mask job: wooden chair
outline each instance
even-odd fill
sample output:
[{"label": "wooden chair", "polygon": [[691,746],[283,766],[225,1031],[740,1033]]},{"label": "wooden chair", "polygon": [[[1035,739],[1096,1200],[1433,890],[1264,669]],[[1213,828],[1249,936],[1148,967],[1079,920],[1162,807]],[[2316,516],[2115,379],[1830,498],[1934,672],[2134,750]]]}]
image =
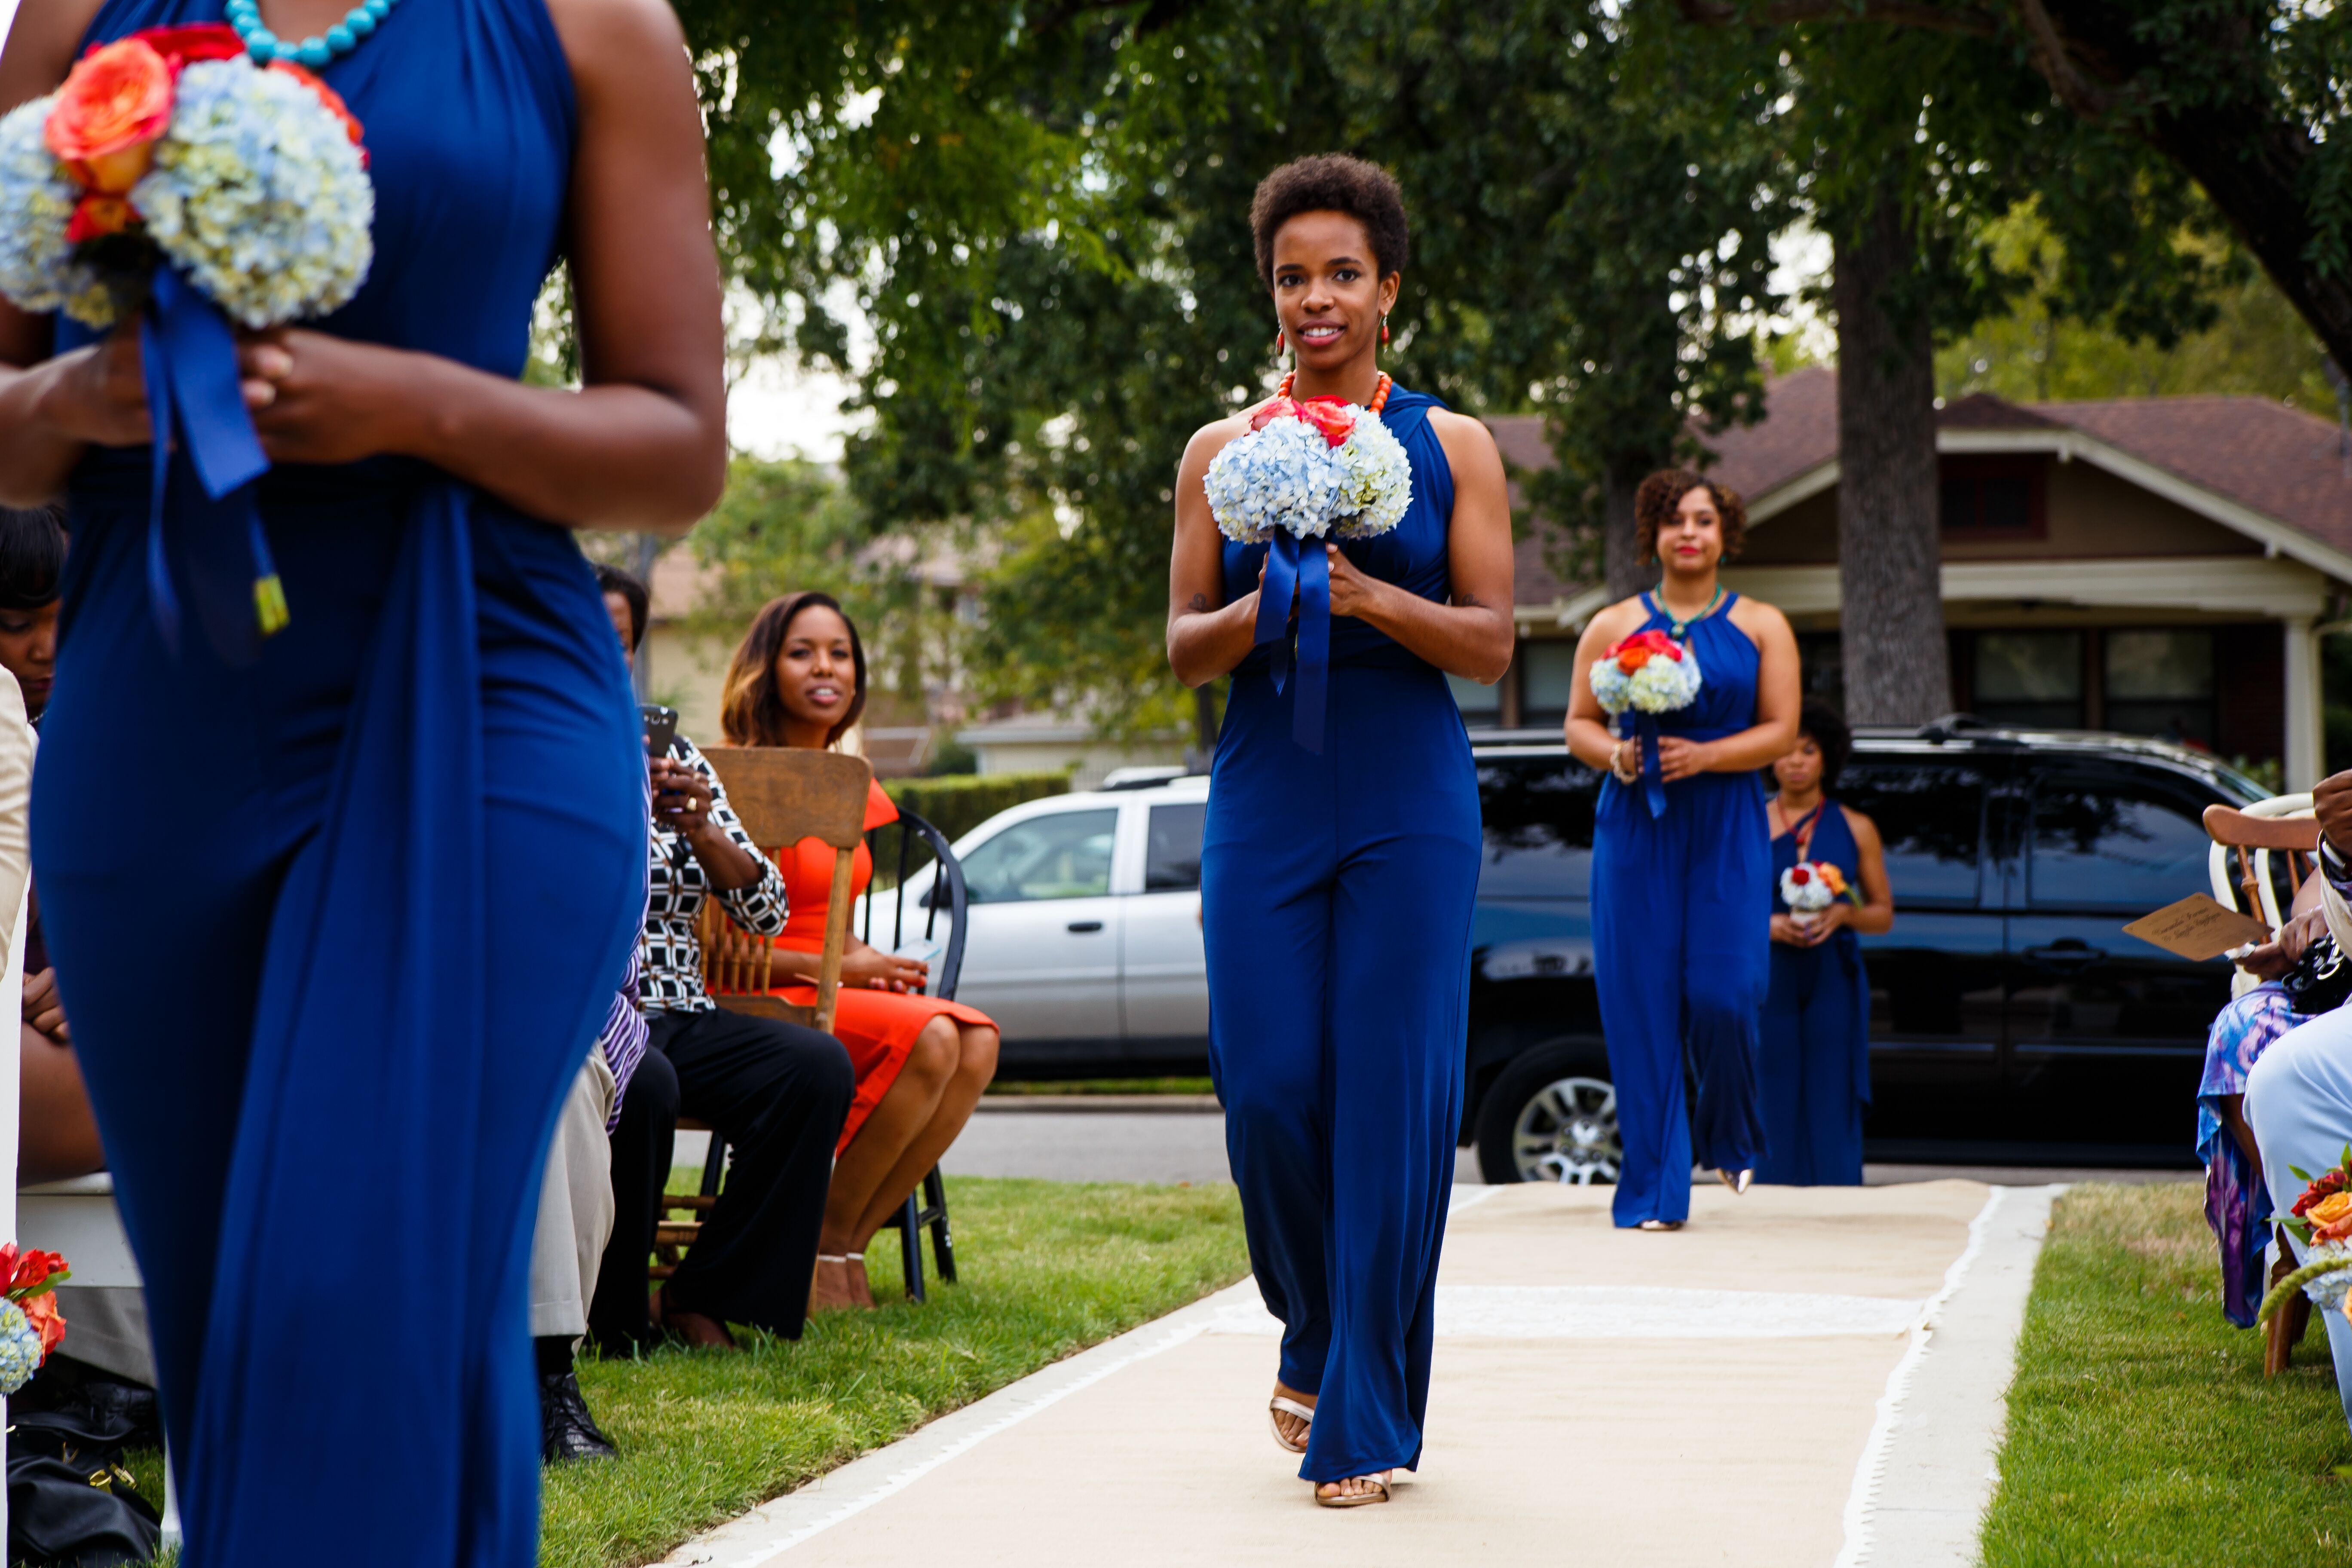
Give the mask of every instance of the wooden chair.
[{"label": "wooden chair", "polygon": [[[2203,824],[2213,841],[2208,863],[2214,900],[2263,921],[2274,935],[2285,919],[2278,893],[2284,885],[2287,904],[2316,863],[2319,833],[2309,794],[2273,797],[2241,810],[2212,804],[2203,813]],[[2274,1376],[2290,1364],[2293,1350],[2306,1331],[2310,1316],[2309,1300],[2298,1295],[2266,1325],[2263,1361],[2265,1376]],[[2237,1097],[2226,1097],[2221,1109],[2226,1130],[2248,1160],[2257,1190],[2263,1190],[2264,1177],[2255,1142]],[[2269,1278],[2273,1287],[2294,1269],[2294,1258],[2283,1247]],[[2253,978],[2240,970],[2241,984]]]},{"label": "wooden chair", "polygon": [[[705,989],[721,1009],[832,1031],[841,966],[849,930],[854,854],[861,840],[872,770],[864,758],[803,749],[711,747],[704,749],[732,807],[752,841],[765,853],[814,837],[835,849],[814,1006],[800,1006],[771,995],[772,948],[768,939],[744,932],[727,916],[717,896],[706,900],[698,925]],[[725,1145],[714,1131],[698,1194],[665,1196],[656,1230],[652,1279],[667,1279],[698,1235],[701,1215],[715,1205],[724,1170]],[[699,1123],[681,1118],[680,1131],[708,1131]],[[694,1216],[672,1221],[672,1211]]]}]

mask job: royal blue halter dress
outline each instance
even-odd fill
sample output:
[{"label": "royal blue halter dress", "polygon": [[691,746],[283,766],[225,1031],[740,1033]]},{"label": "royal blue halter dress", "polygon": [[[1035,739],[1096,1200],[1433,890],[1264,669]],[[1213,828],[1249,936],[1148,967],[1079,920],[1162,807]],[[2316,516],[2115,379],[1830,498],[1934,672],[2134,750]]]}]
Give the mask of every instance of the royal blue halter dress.
[{"label": "royal blue halter dress", "polygon": [[[1870,1098],[1868,1051],[1869,985],[1857,932],[1846,927],[1811,948],[1770,942],[1769,992],[1761,1019],[1758,1076],[1759,1110],[1767,1145],[1755,1167],[1758,1181],[1784,1184],[1860,1184],[1863,1179],[1863,1121]],[[1820,807],[1806,858],[1837,865],[1851,888],[1859,889],[1859,853],[1843,812],[1833,799]],[[1789,912],[1779,886],[1781,874],[1797,863],[1798,834],[1793,831],[1772,840],[1769,912]]]},{"label": "royal blue halter dress", "polygon": [[[34,791],[34,856],[48,940],[146,1294],[193,1568],[526,1568],[537,1560],[539,1427],[525,1291],[534,1198],[559,1100],[588,1051],[636,930],[644,877],[643,765],[623,659],[574,538],[417,462],[278,468],[260,482],[260,510],[292,616],[250,662],[230,663],[192,623],[171,649],[158,633],[144,578],[149,452],[92,450],[73,476],[58,677]],[[377,202],[371,279],[324,330],[516,376],[565,205],[575,127],[571,73],[542,0],[403,0],[374,36],[322,72],[364,125]],[[89,34],[97,42],[154,25],[220,21],[222,0],[107,0]],[[184,531],[173,537],[172,570],[184,600],[201,603],[211,567]]]},{"label": "royal blue halter dress", "polygon": [[[1590,884],[1597,989],[1622,1142],[1622,1165],[1612,1208],[1618,1227],[1687,1219],[1692,1162],[1731,1172],[1753,1168],[1763,1149],[1755,1089],[1759,1017],[1767,985],[1769,932],[1756,911],[1767,906],[1770,860],[1764,795],[1754,773],[1706,773],[1664,784],[1665,809],[1653,816],[1643,788],[1605,778],[1598,805]],[[1689,707],[1660,717],[1660,733],[1704,741],[1738,733],[1754,725],[1760,653],[1729,618],[1738,595],[1729,594],[1715,612],[1688,626],[1687,642],[1699,661],[1702,686]],[[1673,621],[1646,593],[1643,629],[1671,630]],[[1684,1078],[1686,1053],[1696,1079],[1696,1105],[1686,1109]],[[1633,733],[1631,712],[1620,716],[1623,733]]]},{"label": "royal blue halter dress", "polygon": [[[1235,669],[1216,752],[1204,829],[1202,878],[1211,1016],[1211,1058],[1256,1280],[1269,1310],[1283,1324],[1279,1381],[1318,1398],[1300,1476],[1320,1483],[1418,1463],[1430,1373],[1434,1289],[1460,1121],[1470,936],[1482,839],[1475,777],[1465,727],[1444,674],[1366,623],[1350,617],[1331,621],[1329,680],[1319,754],[1293,738],[1296,676],[1276,690],[1271,647],[1261,647]],[[1449,462],[1427,417],[1436,400],[1397,387],[1381,416],[1412,464],[1412,501],[1395,531],[1341,546],[1358,569],[1442,604],[1450,596],[1448,539],[1454,494]],[[1223,556],[1228,604],[1255,589],[1267,547],[1226,543]]]}]

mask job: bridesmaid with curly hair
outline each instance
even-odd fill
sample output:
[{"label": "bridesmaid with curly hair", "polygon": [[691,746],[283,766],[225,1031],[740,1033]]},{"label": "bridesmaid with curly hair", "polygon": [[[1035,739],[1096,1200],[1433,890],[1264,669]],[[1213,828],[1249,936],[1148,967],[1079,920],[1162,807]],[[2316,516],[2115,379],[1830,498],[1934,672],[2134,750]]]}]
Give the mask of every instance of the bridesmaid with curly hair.
[{"label": "bridesmaid with curly hair", "polygon": [[[1607,772],[1596,814],[1591,900],[1597,985],[1624,1152],[1612,1209],[1619,1227],[1678,1230],[1687,1219],[1695,1120],[1697,1160],[1743,1193],[1764,1148],[1755,1090],[1759,1021],[1769,980],[1768,934],[1757,913],[1769,908],[1771,852],[1759,772],[1795,742],[1801,692],[1797,647],[1786,618],[1773,606],[1722,588],[1717,571],[1744,540],[1745,511],[1737,494],[1686,470],[1661,470],[1643,480],[1635,499],[1640,547],[1663,565],[1660,585],[1601,610],[1580,637],[1566,742],[1580,762]],[[1654,760],[1645,760],[1629,711],[1613,730],[1591,687],[1591,666],[1626,637],[1660,630],[1696,654],[1703,682],[1691,704],[1661,717]],[[1696,1117],[1685,1114],[1685,1053],[1696,1071]]]}]

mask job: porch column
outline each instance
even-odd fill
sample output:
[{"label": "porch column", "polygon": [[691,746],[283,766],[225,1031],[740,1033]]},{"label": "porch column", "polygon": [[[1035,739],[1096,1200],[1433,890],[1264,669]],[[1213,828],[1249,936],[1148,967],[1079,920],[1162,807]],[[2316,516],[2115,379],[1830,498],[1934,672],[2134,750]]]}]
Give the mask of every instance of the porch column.
[{"label": "porch column", "polygon": [[2319,639],[2314,636],[2311,617],[2292,618],[2283,623],[2284,681],[2284,789],[2285,793],[2308,792],[2324,774],[2325,763]]}]

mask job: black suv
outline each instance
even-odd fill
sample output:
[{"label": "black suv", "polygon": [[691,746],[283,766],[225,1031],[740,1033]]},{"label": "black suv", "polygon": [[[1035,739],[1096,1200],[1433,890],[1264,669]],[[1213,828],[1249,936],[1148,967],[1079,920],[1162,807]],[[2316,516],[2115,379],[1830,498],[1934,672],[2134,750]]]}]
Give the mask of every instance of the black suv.
[{"label": "black suv", "polygon": [[[2260,800],[2266,791],[2209,756],[2161,742],[2113,735],[2002,730],[1952,719],[1916,731],[1861,730],[1836,795],[1879,826],[1898,914],[1889,934],[1862,937],[1872,988],[1873,1103],[1865,1127],[1869,1157],[1884,1161],[2175,1165],[2188,1163],[2205,1031],[2230,992],[2227,962],[2189,963],[2122,933],[2121,925],[2210,884],[2203,807]],[[1474,938],[1465,1130],[1474,1130],[1486,1180],[1613,1180],[1619,1146],[1592,973],[1588,879],[1599,774],[1569,757],[1554,733],[1505,733],[1475,738],[1486,839]]]}]

